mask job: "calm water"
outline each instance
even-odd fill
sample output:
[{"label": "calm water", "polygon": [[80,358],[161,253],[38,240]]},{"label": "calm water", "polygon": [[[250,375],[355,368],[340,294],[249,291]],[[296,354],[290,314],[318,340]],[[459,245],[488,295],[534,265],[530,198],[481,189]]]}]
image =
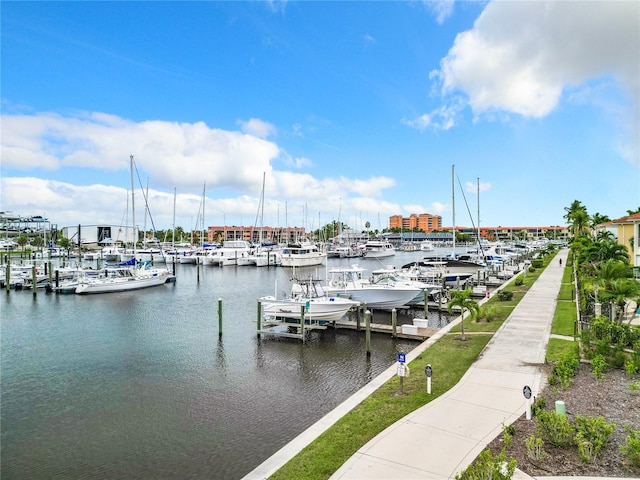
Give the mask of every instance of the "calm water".
[{"label": "calm water", "polygon": [[[371,358],[366,357],[364,334],[343,330],[312,331],[307,343],[270,337],[257,339],[255,321],[258,296],[273,294],[276,281],[280,293],[290,287],[286,268],[201,268],[198,283],[195,265],[177,265],[177,283],[140,291],[89,296],[47,294],[40,290],[35,298],[30,291],[0,292],[2,315],[1,439],[3,479],[48,478],[206,478],[237,479],[243,476],[394,362],[398,351],[408,352],[418,344],[373,333]],[[418,253],[400,253],[385,263],[400,265],[423,256]],[[223,325],[221,338],[218,327],[218,298],[223,299]],[[373,260],[359,261],[366,268],[381,268],[381,264]],[[329,266],[352,261],[328,259]]]}]

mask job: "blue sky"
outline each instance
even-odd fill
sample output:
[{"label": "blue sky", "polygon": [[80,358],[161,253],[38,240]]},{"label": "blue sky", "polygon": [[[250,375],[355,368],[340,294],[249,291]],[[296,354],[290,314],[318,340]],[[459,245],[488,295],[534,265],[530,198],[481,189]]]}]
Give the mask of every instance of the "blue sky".
[{"label": "blue sky", "polygon": [[[374,230],[385,228],[392,214],[429,213],[442,216],[444,225],[452,225],[452,168],[455,164],[455,224],[468,226],[477,221],[479,183],[480,226],[531,226],[564,225],[564,207],[579,199],[590,212],[617,218],[640,206],[640,2],[614,2],[400,2],[1,2],[1,210],[24,215],[43,215],[59,226],[126,222],[130,184],[129,155],[134,154],[136,169],[136,223],[143,225],[142,189],[149,190],[149,211],[157,228],[172,227],[175,197],[175,223],[187,229],[197,226],[206,184],[204,224],[299,226],[310,228],[338,219],[360,230],[368,220]],[[264,174],[264,208],[259,208]]]}]

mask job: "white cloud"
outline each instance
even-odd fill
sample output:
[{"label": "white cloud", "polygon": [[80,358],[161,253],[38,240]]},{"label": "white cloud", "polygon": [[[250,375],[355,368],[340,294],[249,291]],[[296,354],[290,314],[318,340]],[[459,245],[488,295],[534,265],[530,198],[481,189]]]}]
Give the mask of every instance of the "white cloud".
[{"label": "white cloud", "polygon": [[437,23],[442,24],[453,12],[455,0],[422,0],[427,7],[436,17]]},{"label": "white cloud", "polygon": [[402,123],[421,132],[429,128],[436,130],[448,130],[456,125],[456,118],[462,108],[458,103],[453,103],[449,105],[444,105],[427,114],[425,114],[413,119],[403,119]]},{"label": "white cloud", "polygon": [[544,117],[555,108],[564,89],[611,74],[629,91],[637,109],[640,87],[637,80],[640,73],[638,19],[640,7],[639,2],[561,2],[557,1],[515,2],[494,1],[488,5],[475,23],[473,29],[459,34],[448,54],[441,62],[442,88],[446,94],[460,89],[468,95],[470,104],[476,113],[498,108],[531,117]]},{"label": "white cloud", "polygon": [[239,119],[238,123],[241,127],[243,132],[263,139],[276,135],[277,131],[274,125],[264,121],[256,118],[253,118],[245,122],[240,120]]},{"label": "white cloud", "polygon": [[479,182],[479,186],[477,182],[466,182],[465,185],[465,190],[468,192],[472,193],[485,192],[491,189],[491,183],[487,182]]},{"label": "white cloud", "polygon": [[50,114],[29,115],[2,115],[3,138],[0,153],[3,160],[3,168],[27,169],[42,168],[53,170],[71,166],[110,170],[129,169],[129,154],[134,154],[136,163],[154,179],[155,184],[165,188],[174,187],[192,189],[206,181],[208,186],[232,186],[239,189],[252,189],[261,182],[263,172],[270,170],[270,162],[281,154],[277,145],[251,135],[211,128],[202,122],[193,124],[158,121],[148,121],[137,123],[111,115],[101,114],[83,114],[66,117]]},{"label": "white cloud", "polygon": [[[2,116],[3,135],[1,141],[3,175],[1,179],[2,208],[26,215],[46,215],[57,225],[94,224],[121,224],[127,207],[128,181],[121,185],[82,184],[82,171],[126,171],[128,176],[130,154],[135,154],[136,167],[153,181],[149,193],[149,209],[156,225],[163,229],[173,224],[174,187],[176,192],[176,224],[193,229],[200,210],[203,181],[207,186],[206,224],[254,224],[265,173],[265,222],[283,225],[285,205],[306,206],[316,217],[319,211],[324,218],[336,218],[342,204],[343,211],[360,211],[364,208],[374,209],[384,218],[398,211],[398,206],[381,200],[383,190],[395,187],[395,180],[389,177],[355,178],[338,177],[318,179],[309,174],[274,169],[271,164],[277,159],[288,163],[287,167],[303,168],[311,165],[311,161],[303,157],[292,159],[275,144],[251,135],[211,128],[201,122],[193,124],[156,121],[133,122],[113,115],[80,113],[73,116],[43,114]],[[48,173],[49,179],[37,178],[31,173],[47,169],[63,176],[74,167],[75,184],[50,179],[58,174]],[[136,193],[137,218],[143,218],[142,191]]]},{"label": "white cloud", "polygon": [[[475,23],[473,29],[458,34],[447,56],[441,60],[440,69],[429,77],[438,85],[445,96],[464,92],[475,116],[482,115],[490,117],[499,112],[509,112],[532,118],[543,118],[556,108],[564,93],[570,90],[573,95],[583,90],[591,95],[590,102],[599,106],[598,98],[592,95],[605,91],[611,92],[611,78],[621,87],[626,98],[619,99],[619,112],[613,117],[611,109],[604,109],[614,123],[619,124],[624,136],[616,140],[619,154],[634,165],[640,165],[640,55],[640,1],[554,1],[494,1],[489,3]],[[415,128],[430,126],[434,123],[432,113],[413,121]]]}]

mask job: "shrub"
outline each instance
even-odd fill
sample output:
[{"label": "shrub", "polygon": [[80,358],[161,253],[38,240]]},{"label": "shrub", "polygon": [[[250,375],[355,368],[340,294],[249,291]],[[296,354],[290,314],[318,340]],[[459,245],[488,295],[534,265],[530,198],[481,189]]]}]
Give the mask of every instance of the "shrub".
[{"label": "shrub", "polygon": [[640,429],[634,429],[628,426],[624,426],[628,432],[628,436],[627,436],[624,444],[620,446],[620,450],[631,462],[631,463],[637,467],[640,467]]},{"label": "shrub", "polygon": [[608,365],[606,360],[604,356],[600,354],[596,354],[591,361],[592,368],[592,372],[596,380],[602,380],[604,377],[604,373]]},{"label": "shrub", "polygon": [[536,268],[535,268],[531,266],[530,266],[528,270],[529,273],[534,273],[536,270]]},{"label": "shrub", "polygon": [[516,286],[520,286],[524,284],[524,281],[522,277],[520,275],[519,277],[515,279],[514,284]]},{"label": "shrub", "polygon": [[471,465],[460,474],[456,474],[455,479],[458,480],[507,480],[512,479],[517,464],[516,460],[512,459],[508,461],[504,449],[499,454],[494,457],[489,449],[485,449],[476,459]]},{"label": "shrub", "polygon": [[491,304],[486,304],[481,307],[478,317],[478,321],[484,320],[489,323],[496,319],[498,315],[498,311],[496,306]]},{"label": "shrub", "polygon": [[538,413],[536,418],[537,426],[537,433],[541,436],[543,440],[553,445],[561,447],[570,445],[573,441],[575,434],[575,428],[571,423],[566,415],[557,414],[553,411],[543,411]]},{"label": "shrub", "polygon": [[502,429],[503,433],[503,441],[505,448],[507,448],[511,445],[513,437],[515,433],[515,427],[511,424],[506,426],[504,424]]},{"label": "shrub", "polygon": [[543,397],[539,397],[534,400],[534,401],[531,406],[531,410],[532,414],[533,417],[537,416],[540,412],[544,410],[546,406],[546,402],[544,398]]},{"label": "shrub", "polygon": [[[556,362],[552,369],[549,384],[555,384],[559,382],[564,389],[568,388],[571,384],[579,368],[579,360],[575,353],[569,351],[564,354],[561,359]],[[552,377],[554,379],[554,383],[551,382]]]},{"label": "shrub", "polygon": [[538,258],[539,259],[534,259],[531,264],[531,267],[536,268],[542,268],[544,264],[543,265],[543,260]]},{"label": "shrub", "polygon": [[527,454],[531,459],[536,460],[541,460],[547,455],[543,448],[544,442],[542,438],[536,437],[532,435],[524,441],[527,449]]},{"label": "shrub", "polygon": [[514,295],[512,291],[505,290],[502,290],[498,291],[498,299],[501,301],[511,301]]},{"label": "shrub", "polygon": [[583,417],[578,415],[576,418],[576,433],[575,440],[578,446],[580,455],[583,461],[588,462],[592,460],[608,442],[611,435],[615,427],[613,423],[610,424],[606,423],[604,417]]}]

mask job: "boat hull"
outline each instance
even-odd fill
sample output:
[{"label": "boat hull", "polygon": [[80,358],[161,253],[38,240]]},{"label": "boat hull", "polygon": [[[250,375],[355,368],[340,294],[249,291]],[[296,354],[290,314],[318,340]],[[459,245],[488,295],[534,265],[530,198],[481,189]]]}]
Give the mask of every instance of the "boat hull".
[{"label": "boat hull", "polygon": [[312,298],[308,298],[277,300],[273,297],[263,297],[260,299],[262,306],[262,311],[265,316],[291,319],[296,320],[300,320],[302,308],[305,308],[304,315],[305,320],[324,321],[337,321],[346,315],[350,309],[358,305],[359,302],[337,297]]},{"label": "boat hull", "polygon": [[81,283],[75,289],[75,294],[94,294],[119,292],[147,288],[164,284],[167,280],[167,276],[161,275],[147,276],[119,279],[103,279]]}]

